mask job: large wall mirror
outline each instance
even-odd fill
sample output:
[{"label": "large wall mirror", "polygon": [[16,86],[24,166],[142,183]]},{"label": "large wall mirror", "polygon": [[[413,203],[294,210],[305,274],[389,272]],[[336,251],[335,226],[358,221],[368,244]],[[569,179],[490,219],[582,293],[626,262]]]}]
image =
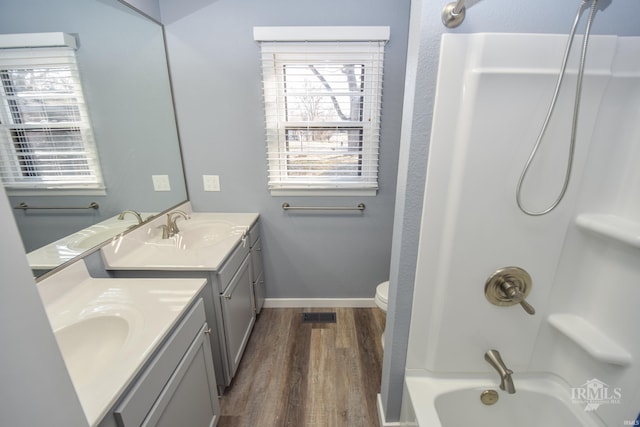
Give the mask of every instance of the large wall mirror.
[{"label": "large wall mirror", "polygon": [[[91,120],[107,194],[81,195],[63,194],[59,191],[40,190],[37,194],[6,190],[12,206],[16,207],[23,203],[35,207],[84,207],[94,202],[99,205],[99,209],[14,209],[15,217],[28,253],[81,230],[114,217],[124,210],[152,213],[160,212],[187,199],[187,195],[171,93],[162,26],[115,0],[21,0],[0,2],[0,33],[9,34],[24,33],[62,32],[74,35],[79,43],[76,53],[85,99]],[[170,190],[163,186],[155,188],[152,176],[168,176]]]}]

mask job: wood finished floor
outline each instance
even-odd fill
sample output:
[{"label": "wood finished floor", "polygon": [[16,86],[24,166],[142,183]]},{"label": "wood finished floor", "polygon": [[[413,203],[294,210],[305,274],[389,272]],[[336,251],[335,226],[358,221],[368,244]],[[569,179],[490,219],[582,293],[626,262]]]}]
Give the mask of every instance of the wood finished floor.
[{"label": "wood finished floor", "polygon": [[[222,416],[217,427],[331,427],[335,426],[362,427],[374,427],[379,425],[375,398],[380,388],[382,357],[380,337],[384,328],[384,316],[378,308],[346,308],[324,309],[263,309],[256,322],[253,333],[233,382],[220,400]],[[336,324],[301,323],[303,311],[335,311],[337,316]]]}]

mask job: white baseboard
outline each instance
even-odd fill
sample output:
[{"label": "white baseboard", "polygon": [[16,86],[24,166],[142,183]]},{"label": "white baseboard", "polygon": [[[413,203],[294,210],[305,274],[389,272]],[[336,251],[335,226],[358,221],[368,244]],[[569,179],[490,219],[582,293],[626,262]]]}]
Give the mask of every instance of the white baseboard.
[{"label": "white baseboard", "polygon": [[264,304],[264,308],[349,308],[371,308],[376,307],[376,305],[373,298],[266,298]]},{"label": "white baseboard", "polygon": [[379,423],[380,427],[398,427],[401,425],[400,422],[386,422],[386,419],[384,413],[384,409],[382,404],[381,395],[379,392],[377,395],[377,407],[378,411]]}]

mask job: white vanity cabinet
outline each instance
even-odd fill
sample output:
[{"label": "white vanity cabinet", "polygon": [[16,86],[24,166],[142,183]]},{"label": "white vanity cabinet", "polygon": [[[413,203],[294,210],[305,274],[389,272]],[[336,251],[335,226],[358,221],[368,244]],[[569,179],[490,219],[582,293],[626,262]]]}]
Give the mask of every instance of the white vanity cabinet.
[{"label": "white vanity cabinet", "polygon": [[213,362],[208,336],[211,332],[206,322],[203,299],[199,299],[158,351],[132,385],[116,405],[114,410],[101,422],[100,427],[162,426],[171,427],[181,425],[197,427],[212,427],[217,425],[220,413]]},{"label": "white vanity cabinet", "polygon": [[265,296],[265,288],[263,271],[262,248],[259,228],[259,224],[255,224],[251,229],[249,234],[250,244],[251,264],[252,262],[251,275],[252,285],[254,297],[254,310],[256,314],[259,314],[264,304]]}]

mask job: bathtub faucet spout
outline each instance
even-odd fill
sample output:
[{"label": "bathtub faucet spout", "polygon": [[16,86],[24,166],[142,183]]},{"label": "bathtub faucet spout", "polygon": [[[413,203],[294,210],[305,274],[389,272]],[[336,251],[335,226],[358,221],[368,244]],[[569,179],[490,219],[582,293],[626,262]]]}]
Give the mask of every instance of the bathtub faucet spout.
[{"label": "bathtub faucet spout", "polygon": [[485,353],[484,357],[487,362],[499,373],[501,379],[500,388],[501,389],[511,394],[515,394],[515,389],[512,377],[513,371],[507,368],[501,357],[499,352],[496,350],[490,350]]}]

